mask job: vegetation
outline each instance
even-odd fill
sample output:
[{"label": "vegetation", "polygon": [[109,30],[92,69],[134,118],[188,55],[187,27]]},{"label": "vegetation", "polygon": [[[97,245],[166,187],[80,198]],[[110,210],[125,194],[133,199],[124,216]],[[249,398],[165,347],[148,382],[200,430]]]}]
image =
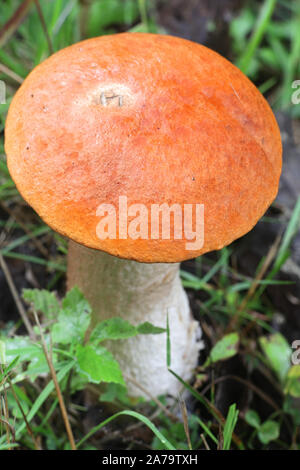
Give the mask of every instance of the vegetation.
[{"label": "vegetation", "polygon": [[[140,31],[167,32],[159,23],[159,3],[142,0],[53,0],[49,2],[8,0],[1,3],[0,46],[0,79],[6,82],[6,103],[0,105],[0,281],[3,294],[0,321],[0,449],[103,449],[107,448],[166,449],[300,449],[300,365],[291,361],[293,350],[290,338],[283,333],[275,320],[281,313],[274,304],[271,293],[291,284],[294,280],[283,278],[281,270],[291,255],[292,243],[300,228],[300,197],[290,213],[284,229],[271,245],[264,246],[264,256],[258,261],[251,275],[240,269],[234,254],[236,245],[183,264],[182,280],[191,297],[195,314],[203,326],[206,347],[202,354],[193,384],[182,383],[182,390],[189,390],[189,398],[184,393],[174,405],[165,398],[131,399],[127,396],[125,383],[119,365],[105,347],[106,341],[116,341],[140,334],[160,334],[164,331],[147,323],[134,327],[120,318],[100,323],[95,330],[90,326],[90,306],[77,288],[65,293],[66,241],[52,231],[26,206],[9,175],[4,152],[3,135],[6,113],[13,95],[31,69],[52,53],[84,38],[130,30]],[[291,105],[292,83],[300,77],[300,9],[298,3],[285,0],[246,1],[229,26],[231,58],[260,88],[275,109],[288,113],[293,119],[300,118],[300,106]],[[5,296],[11,296],[16,314],[8,316]],[[277,225],[276,212],[267,214],[264,221]],[[172,368],[171,346],[167,340],[169,370],[176,376]],[[230,394],[220,401],[225,382],[229,384]],[[89,409],[95,412],[96,420],[89,417]],[[217,26],[211,23],[207,26],[213,31]],[[241,389],[244,400],[237,400]]]}]

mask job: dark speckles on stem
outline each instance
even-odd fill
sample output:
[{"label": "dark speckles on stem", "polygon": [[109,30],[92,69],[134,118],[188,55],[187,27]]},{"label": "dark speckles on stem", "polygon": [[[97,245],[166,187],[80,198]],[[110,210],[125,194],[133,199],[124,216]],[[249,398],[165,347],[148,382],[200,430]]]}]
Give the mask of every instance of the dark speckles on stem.
[{"label": "dark speckles on stem", "polygon": [[195,177],[193,175],[192,180],[193,181],[195,181]]}]

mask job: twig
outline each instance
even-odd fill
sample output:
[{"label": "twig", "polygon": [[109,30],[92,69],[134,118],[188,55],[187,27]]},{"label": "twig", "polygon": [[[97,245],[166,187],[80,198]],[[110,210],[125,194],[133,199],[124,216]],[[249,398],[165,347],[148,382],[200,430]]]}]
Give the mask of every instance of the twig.
[{"label": "twig", "polygon": [[48,43],[49,53],[53,55],[54,51],[50,36],[48,30],[47,25],[45,21],[44,15],[40,5],[39,0],[34,0],[38,13],[47,42]]},{"label": "twig", "polygon": [[81,39],[85,39],[86,35],[86,25],[88,24],[88,20],[90,11],[90,7],[91,1],[89,0],[79,0],[80,10],[79,22],[80,24],[79,29],[80,27],[80,37]]},{"label": "twig", "polygon": [[[11,426],[9,423],[9,415],[7,397],[7,393],[5,388],[4,390],[4,397],[0,397],[2,398],[2,406],[5,420],[0,420],[3,422],[4,422],[6,428],[7,444],[10,445],[10,432],[12,427]],[[0,372],[3,373],[2,365],[0,363]],[[13,441],[14,439],[14,430],[12,433]],[[9,449],[10,450],[11,450],[10,446]]]},{"label": "twig", "polygon": [[15,81],[20,84],[22,84],[24,80],[21,76],[17,74],[9,68],[3,64],[1,62],[0,65],[0,72],[3,73],[14,80]]},{"label": "twig", "polygon": [[21,404],[15,392],[14,387],[9,377],[8,376],[8,381],[10,385],[11,390],[15,400],[21,412],[23,418],[26,425],[27,430],[33,441],[36,450],[41,450],[41,449],[36,439],[28,421]]},{"label": "twig", "polygon": [[0,47],[4,47],[3,46],[8,40],[25,18],[28,12],[32,2],[32,0],[24,0],[21,4],[5,24],[1,29],[0,32]]},{"label": "twig", "polygon": [[57,378],[51,355],[49,355],[47,348],[46,342],[44,336],[41,325],[38,318],[37,314],[35,310],[32,311],[34,315],[36,323],[38,326],[40,331],[42,347],[49,367],[51,375],[56,391],[61,411],[61,412],[65,427],[72,450],[77,450],[71,426],[69,420],[63,397],[60,388]]},{"label": "twig", "polygon": [[16,305],[20,315],[26,328],[31,339],[36,339],[36,336],[28,318],[24,307],[21,301],[13,280],[9,270],[1,252],[0,253],[0,265],[3,271],[5,276]]},{"label": "twig", "polygon": [[[12,438],[14,442],[15,440],[15,431],[13,427],[7,420],[0,417],[0,422],[4,424],[6,428],[7,432],[7,443],[10,444],[10,440],[9,431],[12,435]],[[8,450],[12,450],[10,447]]]},{"label": "twig", "polygon": [[202,434],[204,433],[200,434],[201,439],[202,438],[204,445],[206,449],[206,450],[210,450],[210,448],[208,444],[204,434]]},{"label": "twig", "polygon": [[143,24],[146,28],[149,33],[149,23],[148,18],[146,1],[144,0],[138,0],[138,4],[141,20]]},{"label": "twig", "polygon": [[184,400],[183,400],[182,396],[179,396],[179,402],[180,404],[183,421],[184,428],[187,440],[188,446],[189,449],[192,450],[192,445],[191,441],[189,428],[188,421],[188,415],[186,405]]}]

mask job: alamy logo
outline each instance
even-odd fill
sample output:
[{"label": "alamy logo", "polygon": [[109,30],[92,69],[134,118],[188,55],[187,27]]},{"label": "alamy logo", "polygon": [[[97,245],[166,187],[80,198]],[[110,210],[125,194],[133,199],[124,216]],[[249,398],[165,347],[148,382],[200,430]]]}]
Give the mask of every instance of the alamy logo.
[{"label": "alamy logo", "polygon": [[296,350],[292,353],[291,360],[292,364],[295,365],[299,365],[300,363],[300,340],[294,340],[292,344],[292,349]]},{"label": "alamy logo", "polygon": [[296,91],[292,93],[292,95],[291,100],[293,104],[299,104],[300,102],[300,80],[294,80],[292,84],[292,88],[296,89]]},{"label": "alamy logo", "polygon": [[186,240],[185,246],[187,250],[199,250],[203,247],[204,241],[204,204],[176,204],[168,205],[167,203],[157,204],[151,204],[150,208],[143,204],[135,203],[128,206],[128,201],[126,196],[119,196],[118,207],[108,203],[103,203],[98,206],[96,214],[101,219],[97,225],[96,232],[98,238],[102,240],[111,239],[116,239],[123,240],[128,238],[133,239],[170,240],[171,238],[175,240]]},{"label": "alamy logo", "polygon": [[6,104],[6,86],[4,81],[0,80],[0,104]]}]

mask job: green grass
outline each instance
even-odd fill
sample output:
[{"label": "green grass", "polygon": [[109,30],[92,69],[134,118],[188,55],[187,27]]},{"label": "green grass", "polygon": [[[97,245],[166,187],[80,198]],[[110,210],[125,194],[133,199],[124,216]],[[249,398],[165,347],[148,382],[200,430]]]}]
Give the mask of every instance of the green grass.
[{"label": "green grass", "polygon": [[[83,341],[86,330],[78,331],[62,311],[60,304],[52,290],[57,287],[65,275],[66,243],[33,215],[26,219],[27,210],[7,170],[3,142],[3,130],[9,104],[20,83],[33,67],[49,56],[50,50],[57,51],[84,38],[130,30],[137,31],[166,32],[155,22],[155,4],[142,0],[96,0],[88,6],[78,0],[53,0],[41,3],[46,30],[34,4],[30,5],[25,19],[0,37],[0,65],[0,77],[7,85],[7,103],[0,106],[0,209],[3,217],[0,221],[0,234],[6,234],[1,242],[0,251],[6,261],[34,269],[38,266],[48,274],[46,289],[28,295],[40,302],[36,309],[40,312],[43,333],[49,348],[51,334],[53,342],[52,356],[56,377],[70,415],[77,445],[80,449],[97,448],[93,438],[98,431],[126,419],[129,427],[139,423],[151,430],[153,449],[250,449],[257,448],[300,449],[299,434],[300,414],[294,402],[300,397],[298,371],[287,360],[292,351],[286,339],[274,329],[275,308],[267,290],[269,286],[285,287],[289,282],[280,280],[280,270],[291,254],[291,244],[300,227],[300,198],[295,206],[273,260],[263,277],[258,278],[266,259],[261,259],[252,277],[240,273],[234,262],[234,247],[226,247],[214,256],[206,255],[196,260],[193,274],[182,269],[182,283],[192,294],[207,335],[205,357],[201,356],[201,365],[196,372],[196,386],[188,384],[173,371],[169,327],[167,323],[167,365],[170,371],[194,399],[195,404],[187,417],[174,416],[165,397],[160,397],[160,404],[129,399],[113,358],[108,356],[114,383],[106,383],[96,390],[96,400],[114,410],[86,433],[81,426],[82,413],[88,410],[75,398],[85,386],[95,397],[95,390],[84,374],[82,357],[84,353],[85,365],[97,355],[105,354],[105,349]],[[37,436],[45,449],[69,449],[70,445],[59,410],[54,380],[49,371],[41,339],[32,340],[26,335],[14,336],[21,321],[7,324],[0,333],[0,416],[7,416],[16,438],[0,421],[0,449],[14,448],[37,449]],[[300,107],[291,105],[291,82],[300,77],[300,8],[296,2],[266,0],[262,2],[248,2],[231,23],[232,57],[237,64],[271,100],[274,108],[287,111],[294,117],[300,117]],[[251,390],[252,396],[245,409],[238,409],[238,403],[232,403],[223,414],[217,407],[216,390],[218,380],[227,380],[222,374],[224,363],[229,357],[238,358],[245,364],[248,378],[232,377]],[[1,26],[7,21],[21,4],[16,0],[1,2]],[[272,410],[262,417],[255,409],[257,397]],[[251,381],[253,372],[260,373],[268,384],[267,390]],[[81,349],[75,347],[74,338],[64,336],[72,330],[81,338]],[[74,306],[74,318],[78,307],[85,300],[78,296]],[[127,335],[139,334],[138,330],[127,325]],[[124,325],[116,318],[115,328],[124,331]],[[14,209],[26,215],[20,220]],[[272,389],[280,397],[275,404]],[[268,223],[279,223],[277,218],[269,218]],[[34,326],[29,306],[27,312]],[[40,242],[46,251],[37,249]],[[54,304],[57,315],[51,314]],[[115,424],[114,431],[119,429],[119,424]]]}]

